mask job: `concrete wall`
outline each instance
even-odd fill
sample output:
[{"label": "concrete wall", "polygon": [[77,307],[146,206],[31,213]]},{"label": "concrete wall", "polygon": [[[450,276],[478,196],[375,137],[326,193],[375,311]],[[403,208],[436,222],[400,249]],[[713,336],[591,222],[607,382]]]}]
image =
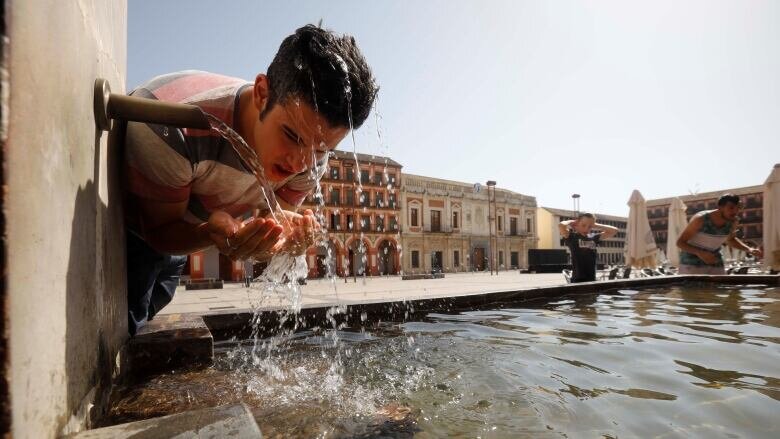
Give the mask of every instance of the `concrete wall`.
[{"label": "concrete wall", "polygon": [[124,260],[124,242],[117,174],[117,150],[108,147],[107,135],[96,136],[92,107],[94,78],[106,77],[115,92],[124,92],[126,68],[126,2],[122,0],[5,0],[8,37],[6,58],[10,95],[3,97],[3,105],[8,105],[9,129],[4,154],[6,196],[3,207],[7,223],[7,312],[12,433],[14,438],[46,438],[84,428],[93,402],[99,410],[105,389],[117,364],[118,350],[127,336]]}]

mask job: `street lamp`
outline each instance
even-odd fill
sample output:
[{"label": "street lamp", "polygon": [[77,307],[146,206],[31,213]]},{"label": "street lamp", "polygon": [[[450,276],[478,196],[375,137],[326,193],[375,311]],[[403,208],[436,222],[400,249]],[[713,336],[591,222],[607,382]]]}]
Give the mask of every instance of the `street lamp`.
[{"label": "street lamp", "polygon": [[578,216],[580,203],[579,204],[580,194],[574,194],[570,195],[573,201],[573,210],[575,213],[575,217]]},{"label": "street lamp", "polygon": [[[496,181],[489,180],[485,183],[488,187],[488,197],[489,219],[489,225],[490,257],[490,262],[491,276],[495,270],[497,276],[498,272],[495,266],[495,257],[497,236],[494,240],[494,233],[497,235],[496,226],[496,217],[495,194],[495,189]],[[491,203],[491,188],[492,192],[493,214],[490,213]]]}]

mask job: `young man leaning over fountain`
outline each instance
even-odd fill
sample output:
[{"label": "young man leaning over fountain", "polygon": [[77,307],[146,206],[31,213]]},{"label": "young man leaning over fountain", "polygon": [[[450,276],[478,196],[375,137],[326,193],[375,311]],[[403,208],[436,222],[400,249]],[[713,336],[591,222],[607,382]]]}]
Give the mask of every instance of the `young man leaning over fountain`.
[{"label": "young man leaning over fountain", "polygon": [[763,256],[760,249],[749,247],[736,237],[736,232],[738,224],[738,215],[741,208],[741,204],[738,196],[726,193],[718,199],[716,210],[702,211],[694,215],[686,228],[678,238],[676,244],[680,250],[680,261],[679,274],[725,274],[724,264],[720,248],[724,243],[736,249],[740,250],[759,258]]},{"label": "young man leaning over fountain", "polygon": [[570,220],[559,223],[560,236],[564,238],[564,243],[569,249],[571,255],[573,269],[571,283],[596,281],[597,247],[601,240],[611,238],[617,234],[618,229],[612,226],[596,223],[596,217],[590,213],[579,213],[577,220]]},{"label": "young man leaning over fountain", "polygon": [[[274,252],[301,254],[313,241],[313,234],[319,227],[312,212],[295,213],[304,198],[314,190],[327,165],[328,155],[349,132],[351,126],[359,127],[369,115],[377,90],[371,71],[353,38],[308,25],[299,29],[284,40],[265,74],[258,74],[253,82],[200,71],[184,71],[156,77],[132,92],[134,96],[196,105],[218,118],[239,133],[257,154],[267,180],[284,212],[275,214],[283,225],[270,218],[268,205],[249,163],[241,159],[230,143],[214,132],[175,128],[143,123],[128,123],[125,156],[127,193],[127,247],[129,332],[133,334],[171,300],[186,259],[184,255],[212,246],[231,259],[255,258],[266,261]],[[246,221],[239,219],[257,210],[264,212]]]}]

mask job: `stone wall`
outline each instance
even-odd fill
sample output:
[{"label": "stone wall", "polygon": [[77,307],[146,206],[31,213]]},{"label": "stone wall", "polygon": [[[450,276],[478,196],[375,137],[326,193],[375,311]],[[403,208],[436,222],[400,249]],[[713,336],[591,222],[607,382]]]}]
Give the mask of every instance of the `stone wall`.
[{"label": "stone wall", "polygon": [[93,115],[93,83],[96,77],[107,78],[115,92],[124,92],[126,68],[126,2],[122,0],[5,0],[6,36],[3,67],[7,87],[3,87],[4,117],[8,116],[8,132],[3,154],[5,196],[3,206],[6,223],[7,280],[6,311],[11,411],[11,430],[14,438],[45,438],[82,429],[103,405],[107,384],[117,371],[118,353],[127,335],[124,260],[124,240],[117,172],[118,151],[103,134],[96,133]]}]

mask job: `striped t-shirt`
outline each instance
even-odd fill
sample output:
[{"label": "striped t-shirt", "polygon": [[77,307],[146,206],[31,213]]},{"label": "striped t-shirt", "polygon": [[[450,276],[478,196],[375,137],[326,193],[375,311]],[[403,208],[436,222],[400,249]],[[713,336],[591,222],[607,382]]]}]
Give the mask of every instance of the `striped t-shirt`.
[{"label": "striped t-shirt", "polygon": [[[215,133],[205,130],[176,128],[153,124],[128,122],[125,142],[126,183],[129,192],[139,198],[161,202],[189,202],[183,220],[195,224],[207,221],[211,212],[222,210],[236,217],[256,209],[264,210],[268,208],[255,177],[242,161],[227,140]],[[133,96],[195,105],[218,118],[234,129],[240,92],[253,85],[245,80],[199,71],[184,71],[156,77],[132,92]],[[315,187],[325,170],[327,157],[315,167],[318,175],[308,171],[294,175],[281,182],[272,185],[277,198],[297,207]],[[130,227],[134,228],[136,218],[129,217]]]}]

